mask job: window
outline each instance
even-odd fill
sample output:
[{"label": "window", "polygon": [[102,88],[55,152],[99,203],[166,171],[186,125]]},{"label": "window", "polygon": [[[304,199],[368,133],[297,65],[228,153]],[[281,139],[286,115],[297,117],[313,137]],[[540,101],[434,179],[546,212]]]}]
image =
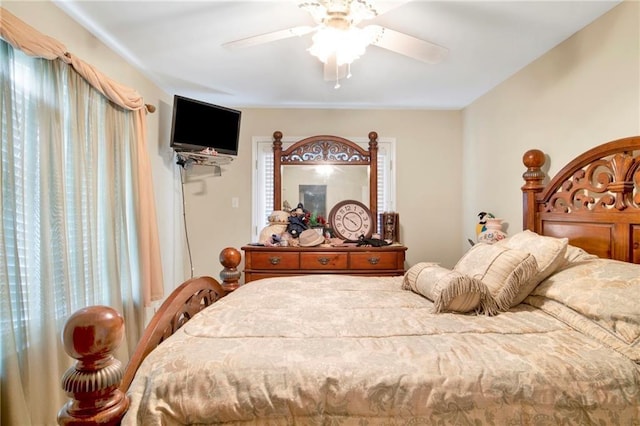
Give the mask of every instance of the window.
[{"label": "window", "polygon": [[70,360],[59,343],[64,321],[80,307],[99,304],[113,306],[125,315],[126,343],[120,346],[123,356],[129,345],[137,342],[141,328],[138,313],[141,300],[137,210],[139,181],[132,172],[139,163],[135,113],[116,106],[95,89],[77,72],[63,61],[31,57],[0,39],[0,205],[2,209],[0,232],[0,321],[2,332],[0,343],[0,370],[3,386],[12,390],[3,403],[0,423],[17,424],[15,419],[24,419],[34,424],[48,424],[66,399],[58,382]]},{"label": "window", "polygon": [[[260,231],[267,225],[267,217],[273,212],[273,164],[272,137],[253,137],[253,158],[254,162],[253,187],[252,239],[253,243],[258,241]],[[395,138],[378,138],[378,213],[395,210],[395,171],[393,167],[395,158]],[[283,149],[287,148],[302,138],[283,138]],[[352,138],[350,139],[366,149],[368,146],[368,138]],[[294,206],[299,200],[289,200]],[[329,211],[332,206],[326,206]]]}]

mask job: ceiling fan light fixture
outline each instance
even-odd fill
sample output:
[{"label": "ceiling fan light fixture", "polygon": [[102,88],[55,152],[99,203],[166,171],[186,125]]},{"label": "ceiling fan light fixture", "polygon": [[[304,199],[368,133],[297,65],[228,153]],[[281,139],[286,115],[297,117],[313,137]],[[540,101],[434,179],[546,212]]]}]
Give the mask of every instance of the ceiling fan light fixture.
[{"label": "ceiling fan light fixture", "polygon": [[362,29],[355,27],[351,27],[345,30],[328,27],[323,27],[316,32],[312,38],[313,43],[309,50],[310,54],[317,57],[320,61],[326,64],[330,56],[335,55],[338,66],[346,64],[350,64],[364,54],[368,45],[371,44],[371,40]]},{"label": "ceiling fan light fixture", "polygon": [[340,79],[351,78],[350,64],[364,54],[370,44],[429,64],[439,63],[448,53],[448,49],[431,42],[376,24],[359,27],[358,24],[365,20],[371,19],[404,3],[409,0],[397,0],[381,3],[394,3],[396,6],[385,5],[378,9],[374,7],[371,0],[303,0],[298,2],[299,7],[311,14],[316,26],[298,26],[249,37],[225,43],[222,45],[230,48],[247,47],[313,33],[312,46],[307,50],[324,64],[323,71],[325,81],[335,81],[335,87],[340,88]]}]

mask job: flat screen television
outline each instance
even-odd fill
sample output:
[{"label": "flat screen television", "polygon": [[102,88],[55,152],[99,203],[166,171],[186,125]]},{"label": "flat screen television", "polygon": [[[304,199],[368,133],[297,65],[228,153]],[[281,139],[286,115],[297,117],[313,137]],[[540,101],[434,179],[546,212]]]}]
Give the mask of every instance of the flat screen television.
[{"label": "flat screen television", "polygon": [[241,112],[233,109],[208,103],[174,94],[171,139],[170,146],[176,150],[187,151],[201,151],[207,148],[212,148],[218,153],[236,156],[238,151]]}]

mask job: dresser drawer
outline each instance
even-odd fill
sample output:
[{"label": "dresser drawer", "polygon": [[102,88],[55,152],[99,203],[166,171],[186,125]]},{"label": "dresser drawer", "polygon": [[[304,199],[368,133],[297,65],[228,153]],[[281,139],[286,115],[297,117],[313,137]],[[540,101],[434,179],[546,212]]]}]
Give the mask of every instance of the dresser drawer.
[{"label": "dresser drawer", "polygon": [[350,269],[361,270],[367,270],[390,269],[402,268],[402,265],[398,266],[398,255],[394,252],[363,252],[361,253],[350,253]]},{"label": "dresser drawer", "polygon": [[300,254],[300,268],[304,270],[340,269],[347,269],[348,263],[348,253],[324,252],[314,252],[304,253],[304,252]]},{"label": "dresser drawer", "polygon": [[299,254],[294,252],[284,252],[274,251],[272,252],[257,252],[253,253],[250,259],[250,267],[254,269],[271,269],[275,270],[294,269],[300,269],[299,260]]},{"label": "dresser drawer", "polygon": [[404,274],[404,264],[406,247],[398,245],[379,248],[343,247],[288,247],[280,248],[257,246],[246,246],[242,248],[245,253],[245,266],[244,273],[245,283],[268,277],[319,274],[343,274],[363,276],[400,276]]}]

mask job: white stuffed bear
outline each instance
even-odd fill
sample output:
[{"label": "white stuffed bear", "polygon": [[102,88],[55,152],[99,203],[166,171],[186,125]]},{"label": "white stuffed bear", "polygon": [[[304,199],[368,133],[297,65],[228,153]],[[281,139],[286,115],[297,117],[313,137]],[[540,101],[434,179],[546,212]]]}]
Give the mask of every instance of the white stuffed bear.
[{"label": "white stuffed bear", "polygon": [[261,230],[258,243],[269,246],[274,244],[273,238],[274,234],[278,239],[284,232],[285,234],[288,224],[289,212],[278,210],[273,212],[268,218],[269,224]]}]

